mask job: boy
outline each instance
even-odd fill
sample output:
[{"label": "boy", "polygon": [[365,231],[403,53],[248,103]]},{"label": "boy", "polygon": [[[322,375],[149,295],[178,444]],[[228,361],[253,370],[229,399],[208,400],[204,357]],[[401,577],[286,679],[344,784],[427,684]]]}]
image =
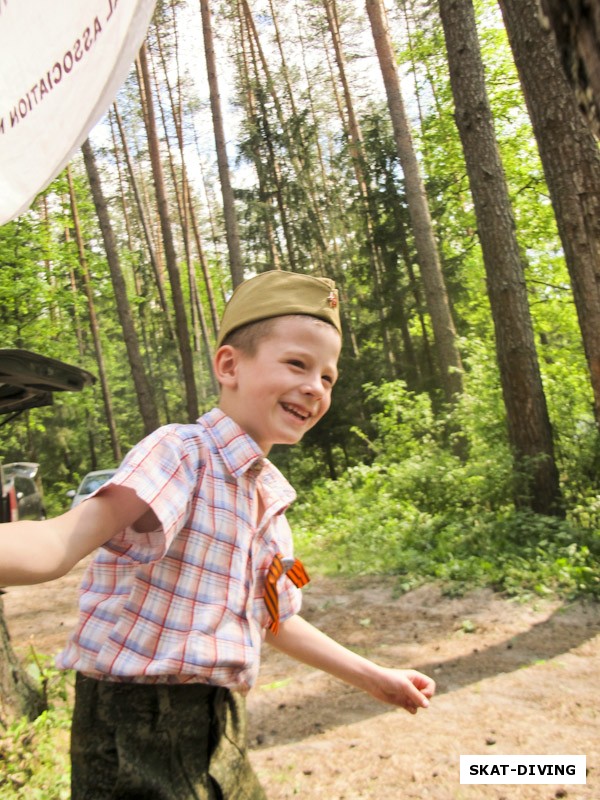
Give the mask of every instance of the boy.
[{"label": "boy", "polygon": [[54,520],[7,524],[0,528],[0,584],[34,583],[62,576],[83,557],[99,548],[82,582],[79,622],[57,664],[77,672],[71,749],[73,800],[132,798],[259,800],[265,797],[247,759],[243,695],[256,681],[262,640],[289,655],[413,713],[427,705],[435,690],[434,681],[416,671],[385,669],[340,646],[298,616],[301,602],[299,586],[306,580],[302,566],[292,558],[292,538],[284,513],[296,494],[266,457],[274,443],[295,444],[329,409],[341,345],[338,298],[332,281],[288,272],[266,272],[238,286],[224,312],[214,364],[221,391],[219,405],[192,425],[164,425],[130,451],[114,478],[88,500]]}]

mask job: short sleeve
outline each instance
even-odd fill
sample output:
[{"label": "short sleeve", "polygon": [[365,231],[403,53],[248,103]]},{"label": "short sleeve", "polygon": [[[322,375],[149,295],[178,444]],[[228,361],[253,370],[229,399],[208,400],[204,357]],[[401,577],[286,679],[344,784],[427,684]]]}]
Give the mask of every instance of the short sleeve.
[{"label": "short sleeve", "polygon": [[104,492],[109,485],[118,485],[133,489],[139,498],[146,502],[160,522],[160,528],[148,533],[141,533],[130,527],[126,528],[106,543],[104,547],[116,554],[143,563],[155,561],[163,557],[189,517],[193,498],[196,492],[202,469],[201,444],[198,436],[187,433],[191,426],[167,425],[150,434],[130,451],[113,477],[97,493]]}]

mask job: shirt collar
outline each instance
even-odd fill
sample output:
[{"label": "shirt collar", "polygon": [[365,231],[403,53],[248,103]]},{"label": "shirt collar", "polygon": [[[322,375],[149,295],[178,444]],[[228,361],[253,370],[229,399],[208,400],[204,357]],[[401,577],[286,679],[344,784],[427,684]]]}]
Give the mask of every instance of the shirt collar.
[{"label": "shirt collar", "polygon": [[199,419],[198,423],[204,427],[232,477],[237,478],[252,469],[256,474],[260,473],[262,479],[268,484],[272,485],[276,484],[288,503],[292,502],[296,496],[295,491],[276,467],[265,457],[257,444],[235,421],[218,408],[214,408]]}]

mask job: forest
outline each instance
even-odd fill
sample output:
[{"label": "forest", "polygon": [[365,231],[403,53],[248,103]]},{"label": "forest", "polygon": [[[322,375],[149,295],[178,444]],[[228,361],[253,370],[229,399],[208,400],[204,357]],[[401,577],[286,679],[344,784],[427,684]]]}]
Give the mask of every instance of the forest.
[{"label": "forest", "polygon": [[[28,411],[2,424],[0,461],[39,461],[49,515],[68,509],[68,493],[89,470],[116,467],[130,447],[161,424],[193,421],[219,400],[211,364],[221,312],[232,290],[245,278],[267,270],[294,270],[336,280],[344,333],[339,379],[329,415],[294,449],[275,448],[271,456],[299,492],[289,514],[299,554],[320,576],[384,575],[400,594],[434,583],[450,598],[483,587],[505,596],[596,600],[600,595],[600,175],[597,114],[576,88],[549,21],[552,0],[285,0],[159,0],[144,45],[116,100],[67,167],[20,217],[0,227],[0,314],[3,348],[24,348],[82,367],[98,378],[80,393],[56,393],[53,406]],[[35,736],[23,721],[8,731],[0,717],[0,755],[12,764],[6,797],[33,796],[21,782],[31,763],[30,741],[38,746],[37,765],[53,750],[56,730],[68,728],[63,708],[38,719]],[[66,698],[65,682],[34,653],[28,672]],[[55,788],[39,797],[66,797],[65,778],[57,773],[38,779]]]},{"label": "forest", "polygon": [[291,514],[300,550],[313,554],[323,571],[395,573],[405,590],[433,578],[451,586],[486,585],[512,592],[600,595],[598,570],[600,503],[600,159],[593,125],[581,112],[552,33],[536,0],[409,0],[350,2],[331,0],[222,0],[161,0],[128,81],[70,165],[36,200],[30,210],[0,228],[0,312],[4,347],[27,348],[83,367],[98,377],[95,386],[79,394],[57,395],[52,408],[31,410],[2,427],[0,459],[39,461],[50,514],[67,509],[66,493],[89,470],[114,467],[141,436],[170,421],[192,421],[215,403],[219,393],[210,364],[221,311],[230,292],[244,278],[272,268],[333,277],[340,288],[344,344],[332,411],[298,447],[272,455],[300,493]]}]

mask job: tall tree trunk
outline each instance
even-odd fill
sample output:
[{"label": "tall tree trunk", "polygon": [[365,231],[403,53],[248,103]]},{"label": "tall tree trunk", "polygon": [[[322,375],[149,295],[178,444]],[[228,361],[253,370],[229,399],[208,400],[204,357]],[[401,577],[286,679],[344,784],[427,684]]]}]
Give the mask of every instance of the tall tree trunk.
[{"label": "tall tree trunk", "polygon": [[176,333],[180,355],[184,380],[187,416],[189,421],[195,421],[199,413],[192,352],[185,306],[173,236],[161,159],[146,50],[146,44],[139,51],[139,67],[143,86],[144,114],[159,216],[166,262],[172,294],[175,315]]},{"label": "tall tree trunk", "polygon": [[[147,314],[148,284],[144,278],[145,268],[144,259],[132,263],[131,268],[136,294],[140,301],[137,305],[137,309],[146,367],[152,385],[156,387],[156,379],[153,373],[153,368],[151,356],[151,347],[148,334],[148,318]],[[135,219],[129,212],[129,202],[127,178],[124,173],[123,163],[117,140],[117,128],[114,115],[109,109],[109,118],[114,155],[117,168],[119,184],[119,200],[125,223],[127,238],[127,248],[132,255],[137,250],[137,240],[134,236],[133,224]]]},{"label": "tall tree trunk", "polygon": [[234,288],[243,281],[243,269],[239,233],[233,191],[231,184],[220,99],[209,0],[200,0],[204,45],[210,96],[210,100],[220,182],[223,200],[223,206],[231,275]]},{"label": "tall tree trunk", "polygon": [[[331,200],[331,187],[332,181],[327,173],[320,136],[315,136],[315,145],[319,170],[321,191],[326,198],[327,208],[327,220],[329,239],[329,246],[332,252],[332,257],[334,268],[334,277],[341,290],[342,304],[340,309],[343,325],[349,341],[354,358],[358,360],[360,356],[360,350],[357,337],[352,320],[348,311],[350,306],[347,300],[347,294],[338,237],[338,230],[342,228],[340,209]],[[314,98],[314,93],[307,64],[306,51],[299,14],[298,4],[296,0],[294,4],[306,86],[305,90],[312,126],[318,131],[318,122]],[[332,260],[329,254],[327,259]]]},{"label": "tall tree trunk", "polygon": [[537,0],[543,13],[543,22],[551,27],[557,42],[565,74],[573,90],[579,108],[586,122],[600,140],[600,0]]},{"label": "tall tree trunk", "polygon": [[[45,194],[41,196],[40,211],[45,231],[50,241],[50,230],[47,198]],[[56,283],[52,268],[52,262],[47,251],[44,254],[44,262],[46,281],[50,286],[55,287]],[[49,311],[50,321],[54,324],[61,312],[60,307],[58,307],[53,302],[49,307]]]},{"label": "tall tree trunk", "polygon": [[394,52],[389,34],[382,0],[365,0],[386,92],[396,145],[405,180],[406,197],[413,230],[415,246],[433,332],[446,400],[452,404],[463,391],[463,367],[457,344],[457,338],[436,243],[424,185],[404,108]]},{"label": "tall tree trunk", "polygon": [[[201,367],[201,361],[198,357],[201,351],[201,337],[203,342],[207,368],[209,372],[212,390],[216,394],[218,390],[212,363],[212,351],[206,318],[199,294],[191,243],[191,236],[193,231],[199,255],[204,271],[206,287],[213,308],[212,288],[204,260],[204,256],[195,219],[191,188],[188,180],[183,133],[183,123],[181,113],[181,102],[177,103],[169,80],[167,66],[159,33],[157,30],[157,43],[170,103],[171,117],[175,125],[181,168],[181,178],[178,177],[169,140],[169,126],[163,105],[159,95],[158,100],[165,139],[169,152],[169,161],[172,184],[177,195],[177,202],[182,238],[186,256],[190,302],[190,312],[197,366]],[[153,67],[154,80],[157,85],[156,71]],[[177,188],[180,179],[181,189]]]},{"label": "tall tree trunk", "polygon": [[515,233],[515,225],[504,173],[497,146],[493,121],[486,88],[472,0],[438,0],[446,41],[457,125],[462,141],[478,225],[487,278],[487,283],[496,337],[496,348],[510,440],[519,466],[532,474],[531,482],[520,502],[529,504],[533,510],[546,514],[560,514],[560,489],[554,456],[552,434],[539,368],[521,258]]},{"label": "tall tree trunk", "polygon": [[[267,105],[267,93],[261,84],[258,66],[258,61],[261,55],[257,40],[252,35],[252,28],[247,13],[243,16],[248,29],[248,37],[254,76],[249,85],[255,87],[252,91],[252,98],[258,105],[258,109],[251,118],[260,136],[267,153],[267,162],[270,168],[270,177],[274,185],[274,193],[287,253],[289,268],[294,271],[297,269],[295,237],[289,216],[291,211],[284,195],[284,181],[281,174],[281,167],[276,155],[271,130]],[[257,171],[260,170],[260,162],[257,160]],[[242,7],[248,10],[247,4]],[[267,74],[267,85],[270,78]]]},{"label": "tall tree trunk", "polygon": [[11,722],[24,716],[32,720],[41,714],[47,707],[45,699],[36,688],[27,673],[21,665],[11,646],[10,637],[4,616],[4,607],[0,596],[0,733],[9,726]]},{"label": "tall tree trunk", "polygon": [[537,11],[537,0],[501,0],[500,5],[524,92],[554,210],[569,273],[593,390],[595,420],[600,428],[600,156],[595,138],[579,113],[576,102],[560,66],[560,58],[552,34],[542,28]]},{"label": "tall tree trunk", "polygon": [[85,254],[85,250],[71,170],[67,166],[67,174],[72,218],[76,244],[78,252],[79,264],[83,280],[88,306],[88,311],[90,327],[100,382],[105,414],[109,432],[114,463],[120,463],[122,456],[117,430],[102,348],[89,271]]},{"label": "tall tree trunk", "polygon": [[[186,192],[190,223],[192,227],[199,259],[203,275],[205,289],[211,315],[213,335],[218,337],[219,320],[212,283],[202,243],[193,194],[187,174],[183,133],[183,114],[184,102],[182,96],[182,81],[179,77],[177,84],[177,104],[173,99],[166,68],[165,75],[172,102],[173,115],[176,126],[181,162],[184,169],[184,185]],[[211,374],[214,388],[216,388],[212,364],[212,354],[207,330],[203,322],[203,329],[209,370]],[[176,61],[179,66],[179,37],[176,22],[176,0],[171,0],[171,6],[175,23],[175,47]],[[195,296],[201,311],[201,304],[199,294],[196,287]]]},{"label": "tall tree trunk", "polygon": [[[179,175],[175,165],[174,152],[170,142],[169,133],[170,127],[160,92],[157,92],[157,101],[163,128],[163,133],[167,151],[172,188],[175,194],[177,210],[187,269],[189,300],[194,360],[197,364],[200,350],[200,326],[202,329],[206,345],[208,350],[207,329],[203,311],[199,303],[194,260],[192,255],[188,200],[189,190],[184,152],[183,137],[180,118],[168,77],[168,72],[160,35],[157,30],[156,42],[162,66],[170,104],[171,118],[175,126],[180,156],[181,174]],[[157,72],[152,51],[150,49],[151,72],[154,85],[159,86]]]},{"label": "tall tree trunk", "polygon": [[103,193],[93,151],[88,138],[81,146],[93,200],[101,231],[115,295],[116,304],[136,393],[138,405],[145,433],[150,433],[158,427],[160,423],[149,381],[145,372],[127,295],[126,286],[121,269],[116,245],[106,202]]},{"label": "tall tree trunk", "polygon": [[[80,315],[77,309],[77,302],[80,292],[74,268],[70,264],[69,269],[69,276],[70,290],[73,297],[73,319],[79,356],[83,361],[86,353]],[[89,461],[90,469],[94,470],[98,469],[96,446],[96,409],[93,405],[91,413],[89,409],[85,409],[85,420],[89,449]],[[70,242],[70,228],[68,222],[64,229],[65,243]],[[73,478],[71,465],[68,464],[69,476]],[[67,167],[69,179],[70,179],[70,168]]]}]

